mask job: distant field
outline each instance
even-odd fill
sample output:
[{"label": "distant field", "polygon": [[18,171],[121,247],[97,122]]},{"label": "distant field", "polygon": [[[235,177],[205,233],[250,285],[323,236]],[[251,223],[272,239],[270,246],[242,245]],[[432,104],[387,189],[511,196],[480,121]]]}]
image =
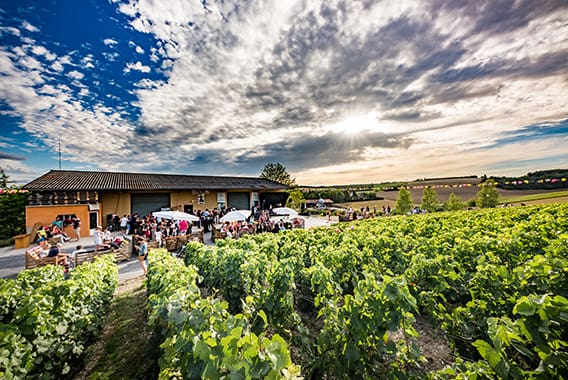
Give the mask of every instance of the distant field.
[{"label": "distant field", "polygon": [[[479,178],[457,178],[455,179],[448,179],[412,182],[407,185],[412,186],[465,185],[461,187],[443,187],[435,188],[436,192],[441,203],[446,202],[452,192],[458,196],[465,202],[475,198],[480,189],[477,185],[481,182]],[[500,202],[512,204],[537,204],[561,202],[568,202],[568,190],[563,191],[553,190],[509,190],[497,189],[500,195]],[[398,191],[384,191],[377,192],[377,196],[385,198],[383,200],[348,202],[337,204],[337,206],[344,207],[351,207],[359,209],[368,205],[371,209],[376,206],[379,210],[384,206],[390,205],[392,209],[396,202],[398,195]],[[423,188],[415,188],[409,190],[415,204],[421,204]]]},{"label": "distant field", "polygon": [[503,202],[515,203],[516,202],[523,202],[536,201],[553,199],[562,198],[568,198],[568,191],[556,191],[549,193],[543,193],[533,194],[521,196],[508,197],[508,198],[503,197],[501,200]]}]

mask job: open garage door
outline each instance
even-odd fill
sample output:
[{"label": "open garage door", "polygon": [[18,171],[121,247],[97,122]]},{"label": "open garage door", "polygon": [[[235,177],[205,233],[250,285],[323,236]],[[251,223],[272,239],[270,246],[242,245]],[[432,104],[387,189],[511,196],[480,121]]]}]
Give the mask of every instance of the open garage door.
[{"label": "open garage door", "polygon": [[140,193],[131,194],[131,210],[132,214],[138,213],[142,219],[146,214],[154,211],[158,211],[162,208],[166,208],[170,207],[170,193],[156,193],[152,194]]},{"label": "open garage door", "polygon": [[260,205],[261,209],[266,210],[272,205],[272,208],[281,207],[285,207],[289,194],[286,192],[271,192],[269,193],[260,193],[259,195],[260,201]]},{"label": "open garage door", "polygon": [[250,210],[250,194],[247,192],[227,192],[227,206],[232,208],[233,207],[240,210]]}]

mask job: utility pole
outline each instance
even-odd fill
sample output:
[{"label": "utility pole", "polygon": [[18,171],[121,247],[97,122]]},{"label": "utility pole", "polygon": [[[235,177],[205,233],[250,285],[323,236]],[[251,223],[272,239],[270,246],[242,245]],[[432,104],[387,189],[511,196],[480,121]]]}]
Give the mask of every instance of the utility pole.
[{"label": "utility pole", "polygon": [[59,170],[61,170],[61,139],[60,137],[58,141],[59,155]]}]

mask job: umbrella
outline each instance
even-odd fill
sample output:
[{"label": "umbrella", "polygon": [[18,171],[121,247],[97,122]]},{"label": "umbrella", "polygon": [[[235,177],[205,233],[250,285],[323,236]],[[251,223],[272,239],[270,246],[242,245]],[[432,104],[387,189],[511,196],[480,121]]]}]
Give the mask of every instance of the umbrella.
[{"label": "umbrella", "polygon": [[166,219],[177,220],[195,221],[199,221],[198,217],[194,215],[182,212],[176,211],[158,211],[152,213],[153,216],[162,218]]},{"label": "umbrella", "polygon": [[227,214],[220,218],[221,223],[222,222],[231,221],[244,221],[251,215],[251,211],[249,210],[235,210],[237,211],[232,211],[227,213]]},{"label": "umbrella", "polygon": [[299,213],[295,210],[287,207],[277,207],[279,208],[275,208],[272,210],[275,215],[282,215],[297,216],[298,214]]}]

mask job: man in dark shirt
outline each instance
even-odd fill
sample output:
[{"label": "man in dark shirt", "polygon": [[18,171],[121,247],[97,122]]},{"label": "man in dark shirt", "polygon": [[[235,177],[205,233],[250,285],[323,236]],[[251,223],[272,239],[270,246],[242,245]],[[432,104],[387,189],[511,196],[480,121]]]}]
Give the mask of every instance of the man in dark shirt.
[{"label": "man in dark shirt", "polygon": [[50,247],[47,257],[54,257],[59,255],[60,253],[60,247],[63,246],[59,243],[56,245]]}]

